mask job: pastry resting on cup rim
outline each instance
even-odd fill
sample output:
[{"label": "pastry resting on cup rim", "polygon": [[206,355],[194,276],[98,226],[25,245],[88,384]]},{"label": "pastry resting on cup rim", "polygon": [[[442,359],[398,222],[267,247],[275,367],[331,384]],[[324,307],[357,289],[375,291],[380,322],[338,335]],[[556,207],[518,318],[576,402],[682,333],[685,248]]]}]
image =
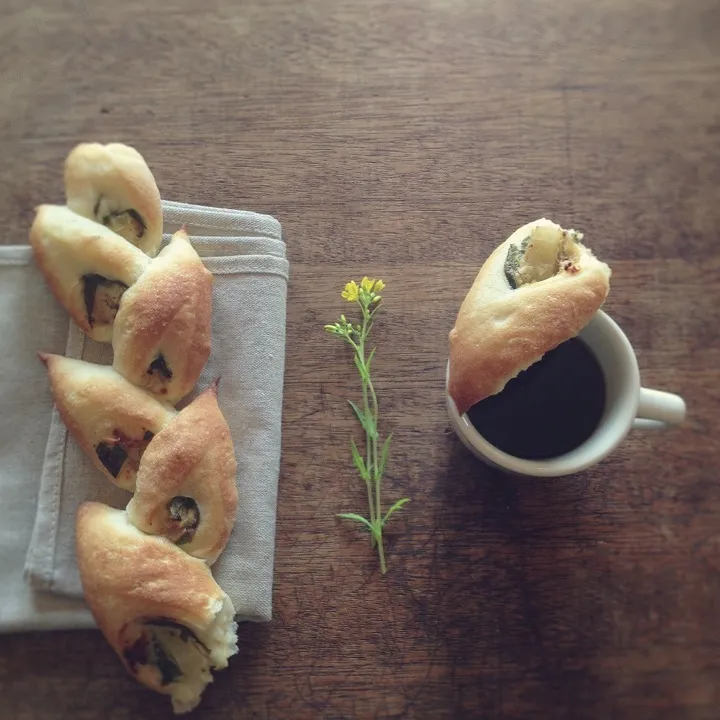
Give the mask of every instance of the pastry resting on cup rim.
[{"label": "pastry resting on cup rim", "polygon": [[454,326],[449,335],[450,349],[448,392],[461,415],[476,403],[501,391],[509,381],[567,339],[576,336],[602,305],[609,291],[610,267],[595,257],[591,250],[582,244],[582,233],[565,229],[542,217],[519,228],[493,252],[483,265],[461,306]]}]

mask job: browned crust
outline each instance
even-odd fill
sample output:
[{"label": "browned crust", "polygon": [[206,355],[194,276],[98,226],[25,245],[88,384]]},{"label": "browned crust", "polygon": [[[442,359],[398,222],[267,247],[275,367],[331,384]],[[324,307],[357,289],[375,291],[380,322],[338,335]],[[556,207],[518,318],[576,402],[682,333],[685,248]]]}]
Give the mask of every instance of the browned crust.
[{"label": "browned crust", "polygon": [[127,508],[128,516],[137,527],[148,533],[168,535],[174,530],[167,509],[168,501],[177,496],[191,497],[200,509],[200,523],[192,541],[181,546],[185,552],[211,563],[220,555],[228,541],[236,516],[238,497],[236,482],[237,465],[230,431],[218,405],[216,387],[210,387],[184,409],[155,437],[143,456],[137,477],[136,492]]},{"label": "browned crust", "polygon": [[197,633],[202,633],[211,625],[226,596],[214,580],[206,564],[190,556],[164,538],[145,534],[128,522],[126,513],[96,502],[84,502],[78,509],[76,517],[76,552],[84,596],[101,631],[128,668],[123,652],[122,631],[128,624],[138,619],[160,617],[167,618],[185,626]]},{"label": "browned crust", "polygon": [[145,233],[137,245],[141,250],[151,256],[156,254],[162,239],[163,218],[160,194],[153,176],[142,155],[135,149],[121,143],[102,144],[94,143],[82,143],[75,147],[66,158],[64,177],[68,208],[90,219],[101,221],[94,215],[94,209],[101,194],[121,206],[135,209],[142,217],[146,225]]},{"label": "browned crust", "polygon": [[488,287],[496,282],[507,251],[507,240],[492,253],[481,269],[461,307],[454,327],[450,333],[450,354],[448,392],[461,415],[477,402],[502,390],[508,381],[566,340],[577,335],[602,305],[609,290],[609,267],[596,260],[587,249],[582,253],[578,272],[562,273],[547,280],[522,286],[514,290],[507,286],[507,293],[489,295]]},{"label": "browned crust", "polygon": [[99,470],[110,480],[127,491],[135,488],[135,473],[126,463],[121,474],[115,479],[100,461],[95,449],[98,442],[112,440],[117,430],[127,437],[142,437],[147,430],[156,435],[175,417],[176,411],[169,405],[159,402],[156,398],[126,381],[111,368],[52,354],[39,353],[40,358],[46,365],[55,403],[61,418],[70,433]]},{"label": "browned crust", "polygon": [[35,260],[53,294],[78,326],[93,339],[103,342],[110,342],[113,326],[107,325],[90,326],[84,302],[82,276],[86,274],[98,274],[110,280],[121,282],[129,286],[136,281],[150,261],[146,255],[103,226],[73,213],[64,206],[42,205],[37,208],[29,236]]},{"label": "browned crust", "polygon": [[[136,283],[126,292],[115,320],[115,331],[113,337],[114,367],[132,382],[174,403],[189,393],[197,381],[207,361],[210,351],[213,276],[205,267],[190,243],[187,234],[182,230],[175,233],[170,244],[164,248]],[[172,372],[172,378],[161,387],[155,387],[147,368],[161,352]]]}]

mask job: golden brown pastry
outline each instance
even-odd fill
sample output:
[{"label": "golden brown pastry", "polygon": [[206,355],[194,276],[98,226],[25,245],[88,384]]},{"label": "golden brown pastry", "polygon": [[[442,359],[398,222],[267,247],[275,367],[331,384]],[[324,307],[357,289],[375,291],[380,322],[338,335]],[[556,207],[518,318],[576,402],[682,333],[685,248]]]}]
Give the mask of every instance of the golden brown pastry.
[{"label": "golden brown pastry", "polygon": [[200,260],[184,230],[178,231],[154,260],[146,254],[154,255],[162,238],[162,215],[159,195],[151,172],[138,152],[122,144],[81,144],[72,151],[66,160],[65,179],[68,206],[40,206],[29,235],[36,259],[51,289],[79,327],[94,340],[113,343],[114,366],[127,380],[174,404],[193,389],[210,353],[212,276]]},{"label": "golden brown pastry", "polygon": [[230,431],[217,404],[217,387],[208,390],[179,412],[172,406],[192,390],[210,354],[212,279],[182,229],[157,256],[163,225],[160,197],[151,172],[138,152],[122,144],[80,144],[69,154],[65,167],[67,206],[40,206],[30,233],[34,256],[54,294],[82,330],[95,340],[113,343],[114,362],[112,368],[41,352],[61,419],[84,451],[110,480],[135,494],[125,512],[96,503],[84,503],[77,512],[76,547],[83,593],[100,628],[131,674],[149,688],[170,696],[176,714],[193,710],[216,669],[223,669],[237,649],[233,605],[207,569],[225,548],[237,513],[236,462]]},{"label": "golden brown pastry", "polygon": [[102,342],[111,342],[113,323],[123,295],[131,284],[135,283],[150,263],[150,259],[143,253],[103,226],[76,214],[64,206],[43,205],[38,208],[30,233],[30,239],[35,259],[56,299],[63,305],[77,325],[93,339]]},{"label": "golden brown pastry", "polygon": [[125,291],[115,319],[113,336],[114,368],[131,382],[174,404],[192,390],[209,356],[210,348],[213,279],[193,248],[185,231],[181,230],[174,234],[171,241],[151,263],[135,284]]},{"label": "golden brown pastry", "polygon": [[188,712],[198,705],[205,688],[212,680],[211,670],[227,668],[229,658],[237,652],[236,626],[232,602],[214,580],[206,564],[188,555],[165,538],[144,534],[129,522],[125,511],[113,509],[99,503],[87,502],[80,505],[76,520],[76,550],[84,596],[100,629],[127,669],[138,681],[155,691],[170,696],[175,713]]},{"label": "golden brown pastry", "polygon": [[197,397],[155,436],[142,458],[137,476],[136,491],[127,508],[129,520],[140,529],[148,533],[162,535],[177,543],[185,552],[212,564],[224,549],[233,527],[237,508],[236,470],[237,464],[229,429],[217,403],[217,388],[213,386]]},{"label": "golden brown pastry", "polygon": [[40,357],[46,365],[56,406],[65,425],[83,450],[109,479],[123,489],[133,491],[140,460],[150,441],[177,416],[177,410],[128,382],[110,367],[98,365],[57,355],[40,353]]},{"label": "golden brown pastry", "polygon": [[609,290],[610,267],[595,258],[592,252],[581,243],[582,235],[572,230],[566,230],[544,218],[527,224],[516,231],[492,253],[479,272],[459,311],[454,328],[450,331],[449,393],[461,415],[481,400],[502,390],[508,381],[537,361],[546,353],[579,332],[603,304]]},{"label": "golden brown pastry", "polygon": [[84,143],[75,147],[66,159],[64,176],[67,206],[74,212],[104,225],[149,255],[155,256],[162,239],[163,218],[160,195],[154,178],[144,159],[134,148],[118,143],[103,145],[95,143]]}]

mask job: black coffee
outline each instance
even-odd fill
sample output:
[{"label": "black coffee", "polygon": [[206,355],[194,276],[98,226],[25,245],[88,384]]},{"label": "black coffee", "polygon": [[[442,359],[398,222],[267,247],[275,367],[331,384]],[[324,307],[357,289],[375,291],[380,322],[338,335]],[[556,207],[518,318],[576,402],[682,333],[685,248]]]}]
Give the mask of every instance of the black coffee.
[{"label": "black coffee", "polygon": [[563,343],[508,383],[503,391],[476,404],[468,412],[468,417],[479,433],[493,445],[509,454],[520,458],[538,460],[560,456],[578,447],[590,437],[598,426],[605,408],[605,380],[598,360],[582,340],[574,338]]}]

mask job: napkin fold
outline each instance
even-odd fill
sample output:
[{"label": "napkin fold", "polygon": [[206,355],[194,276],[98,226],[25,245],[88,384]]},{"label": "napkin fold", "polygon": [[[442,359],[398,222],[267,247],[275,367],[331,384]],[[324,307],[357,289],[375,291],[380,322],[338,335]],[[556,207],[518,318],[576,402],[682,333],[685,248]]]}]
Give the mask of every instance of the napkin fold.
[{"label": "napkin fold", "polygon": [[[45,371],[36,355],[39,350],[104,364],[112,363],[112,346],[94,342],[77,329],[50,294],[28,247],[0,247],[0,398],[6,409],[0,416],[0,513],[6,517],[0,528],[0,631],[84,627],[95,625],[84,603],[74,550],[74,523],[77,506],[87,498],[123,508],[131,496],[113,485],[100,474],[68,434],[53,404]],[[279,222],[267,215],[163,201],[164,243],[184,224],[203,263],[214,275],[211,355],[193,396],[220,378],[218,402],[231,430],[238,462],[239,507],[234,530],[225,551],[212,568],[215,578],[232,599],[240,620],[267,621],[271,618],[276,503],[280,456],[285,336],[286,293],[289,268]]]}]

